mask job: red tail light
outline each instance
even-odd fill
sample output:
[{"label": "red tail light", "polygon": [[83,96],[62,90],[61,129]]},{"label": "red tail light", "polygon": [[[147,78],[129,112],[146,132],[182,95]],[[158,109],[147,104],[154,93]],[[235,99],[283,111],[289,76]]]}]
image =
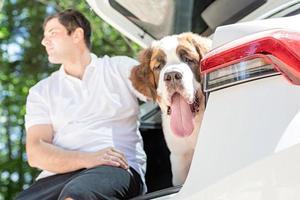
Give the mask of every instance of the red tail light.
[{"label": "red tail light", "polygon": [[278,29],[275,30],[265,31],[233,41],[213,50],[206,55],[201,62],[201,72],[204,76],[204,90],[209,91],[251,80],[274,75],[281,73],[283,75],[294,84],[300,85],[300,33]]}]

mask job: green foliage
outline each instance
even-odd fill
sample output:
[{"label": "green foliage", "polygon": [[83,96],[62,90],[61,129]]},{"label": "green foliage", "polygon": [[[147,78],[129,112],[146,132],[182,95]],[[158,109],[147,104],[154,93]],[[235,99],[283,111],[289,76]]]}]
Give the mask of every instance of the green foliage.
[{"label": "green foliage", "polygon": [[25,138],[24,119],[26,98],[29,88],[41,79],[45,77],[59,67],[48,63],[45,51],[40,43],[43,34],[42,27],[43,20],[48,14],[68,8],[74,8],[84,13],[88,18],[93,26],[92,41],[93,46],[92,51],[98,55],[126,55],[134,57],[139,49],[138,45],[133,43],[122,36],[115,30],[103,21],[90,9],[85,1],[55,0],[6,0],[0,14],[0,200],[4,199],[7,200],[14,199],[17,193],[30,185],[39,171],[29,167],[26,161],[25,146],[24,148]]}]

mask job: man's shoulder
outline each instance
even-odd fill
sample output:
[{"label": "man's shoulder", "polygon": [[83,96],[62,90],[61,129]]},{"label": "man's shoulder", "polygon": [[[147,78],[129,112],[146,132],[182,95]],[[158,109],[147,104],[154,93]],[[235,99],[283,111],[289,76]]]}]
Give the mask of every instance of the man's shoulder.
[{"label": "man's shoulder", "polygon": [[47,77],[44,78],[39,81],[33,86],[30,89],[30,91],[41,92],[44,90],[45,90],[45,88],[49,87],[49,85],[53,82],[57,82],[59,77],[59,71],[56,71],[54,72]]},{"label": "man's shoulder", "polygon": [[[105,56],[102,58],[104,62],[102,63],[105,65],[105,68],[109,67],[110,68],[112,72],[118,72],[122,74],[127,72],[131,70],[134,66],[138,65],[138,62],[134,59],[130,57],[126,56],[116,56],[108,57],[110,56]],[[107,64],[110,66],[106,66]]]},{"label": "man's shoulder", "polygon": [[114,56],[109,58],[113,61],[111,62],[114,62],[118,64],[132,65],[136,65],[138,64],[137,60],[136,60],[133,58],[127,56],[121,55],[117,55],[119,56]]}]

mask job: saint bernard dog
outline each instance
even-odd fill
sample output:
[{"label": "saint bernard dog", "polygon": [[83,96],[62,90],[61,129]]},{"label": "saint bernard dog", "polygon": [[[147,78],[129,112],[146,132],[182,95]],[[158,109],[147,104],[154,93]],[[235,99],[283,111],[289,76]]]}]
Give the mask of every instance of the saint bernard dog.
[{"label": "saint bernard dog", "polygon": [[142,51],[140,55],[140,64],[132,69],[130,79],[134,88],[148,99],[156,101],[160,107],[162,112],[162,123],[165,139],[168,147],[171,153],[170,157],[173,177],[173,185],[179,185],[183,184],[187,176],[195,147],[205,107],[204,102],[204,97],[201,85],[201,76],[199,70],[199,64],[204,54],[208,52],[211,47],[211,40],[192,33],[183,33],[178,35],[167,36],[158,41],[154,41],[150,47]]}]

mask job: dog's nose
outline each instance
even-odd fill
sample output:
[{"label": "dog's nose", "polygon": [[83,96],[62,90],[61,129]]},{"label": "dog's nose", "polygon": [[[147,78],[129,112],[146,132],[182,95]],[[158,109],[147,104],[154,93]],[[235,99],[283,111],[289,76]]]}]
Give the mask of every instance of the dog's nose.
[{"label": "dog's nose", "polygon": [[168,82],[173,81],[180,81],[182,78],[182,74],[179,72],[168,72],[164,74],[164,81]]}]

